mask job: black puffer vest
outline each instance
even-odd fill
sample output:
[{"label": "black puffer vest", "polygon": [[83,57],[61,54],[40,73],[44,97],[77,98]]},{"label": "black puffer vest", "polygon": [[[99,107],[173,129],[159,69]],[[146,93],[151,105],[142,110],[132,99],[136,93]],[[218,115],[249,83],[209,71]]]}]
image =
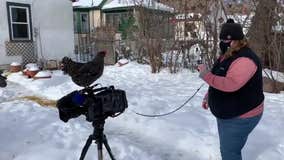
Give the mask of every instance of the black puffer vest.
[{"label": "black puffer vest", "polygon": [[225,119],[233,118],[241,115],[255,108],[263,102],[264,98],[263,90],[262,73],[262,67],[259,59],[253,51],[246,47],[240,50],[235,54],[231,57],[220,62],[219,60],[215,63],[213,68],[211,72],[215,75],[221,76],[225,77],[230,66],[235,59],[242,57],[246,57],[251,59],[257,66],[257,70],[253,77],[241,88],[234,92],[224,92],[220,90],[216,89],[212,87],[209,87],[209,96],[208,103],[210,107],[211,112],[218,118]]}]

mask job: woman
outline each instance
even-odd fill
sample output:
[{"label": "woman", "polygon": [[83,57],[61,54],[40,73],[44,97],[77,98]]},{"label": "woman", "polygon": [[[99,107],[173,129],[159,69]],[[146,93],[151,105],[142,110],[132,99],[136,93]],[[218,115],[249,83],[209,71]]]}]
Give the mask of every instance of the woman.
[{"label": "woman", "polygon": [[222,26],[219,38],[221,39],[220,48],[223,53],[215,63],[211,71],[207,70],[205,65],[199,65],[200,76],[209,86],[208,92],[205,96],[202,106],[205,110],[209,107],[212,113],[217,119],[221,155],[223,160],[241,160],[242,158],[241,151],[247,140],[248,136],[258,123],[262,116],[264,97],[262,85],[262,68],[260,60],[253,51],[249,48],[248,43],[244,36],[241,25],[230,20]]}]

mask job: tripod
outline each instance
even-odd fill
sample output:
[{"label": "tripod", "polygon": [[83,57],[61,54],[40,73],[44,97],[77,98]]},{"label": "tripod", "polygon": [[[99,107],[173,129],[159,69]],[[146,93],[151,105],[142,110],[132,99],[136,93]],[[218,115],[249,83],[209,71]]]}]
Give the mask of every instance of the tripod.
[{"label": "tripod", "polygon": [[93,122],[92,125],[94,128],[93,134],[91,134],[87,140],[85,145],[82,150],[81,155],[79,160],[84,160],[84,159],[89,148],[93,140],[95,140],[96,144],[97,144],[98,160],[103,160],[103,151],[102,153],[103,145],[104,145],[109,155],[112,160],[116,160],[115,159],[111,151],[111,149],[107,141],[107,139],[104,133],[103,133],[105,121],[105,118],[99,118],[99,119]]}]

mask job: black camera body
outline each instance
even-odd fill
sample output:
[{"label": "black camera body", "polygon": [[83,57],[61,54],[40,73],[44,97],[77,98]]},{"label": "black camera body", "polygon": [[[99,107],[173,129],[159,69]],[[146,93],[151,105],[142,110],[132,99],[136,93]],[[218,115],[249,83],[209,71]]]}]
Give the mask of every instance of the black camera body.
[{"label": "black camera body", "polygon": [[3,88],[7,86],[7,81],[6,83],[7,78],[1,75],[2,73],[2,71],[0,71],[0,87]]},{"label": "black camera body", "polygon": [[112,86],[109,87],[104,87],[100,88],[88,87],[78,91],[74,91],[63,97],[57,102],[57,107],[59,110],[59,116],[62,121],[67,122],[70,118],[75,118],[81,115],[85,115],[87,121],[92,122],[97,121],[95,120],[109,117],[115,117],[123,113],[128,106],[126,95],[125,91],[116,89]]}]

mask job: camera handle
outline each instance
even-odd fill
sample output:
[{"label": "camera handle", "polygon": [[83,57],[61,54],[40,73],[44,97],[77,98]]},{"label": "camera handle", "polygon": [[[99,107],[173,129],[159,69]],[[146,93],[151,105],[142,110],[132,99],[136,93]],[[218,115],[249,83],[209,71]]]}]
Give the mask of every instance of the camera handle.
[{"label": "camera handle", "polygon": [[81,155],[79,160],[84,160],[84,159],[89,148],[93,140],[97,144],[98,160],[103,160],[103,145],[104,145],[111,159],[111,160],[115,160],[115,159],[111,151],[111,149],[108,143],[106,135],[102,132],[104,131],[105,118],[100,118],[92,123],[92,124],[94,128],[93,134],[91,134],[87,140],[85,145],[82,150]]}]

